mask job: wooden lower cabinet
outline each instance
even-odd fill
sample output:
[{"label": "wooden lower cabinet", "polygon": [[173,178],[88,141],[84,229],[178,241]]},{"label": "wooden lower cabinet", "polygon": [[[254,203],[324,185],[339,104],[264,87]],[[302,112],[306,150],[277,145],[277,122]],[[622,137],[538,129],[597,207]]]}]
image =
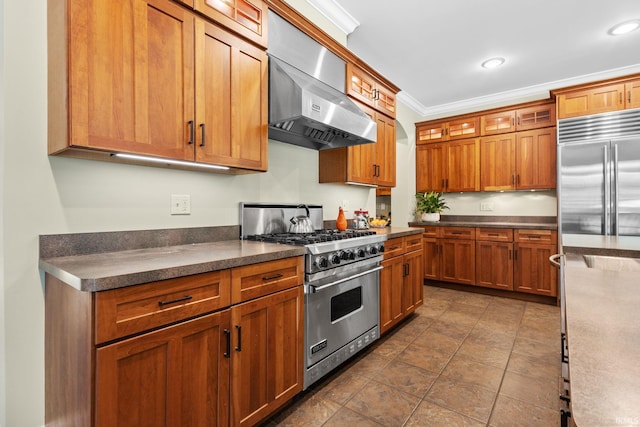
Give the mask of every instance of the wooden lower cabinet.
[{"label": "wooden lower cabinet", "polygon": [[550,265],[549,257],[557,252],[557,245],[551,245],[524,243],[516,243],[516,256],[514,272],[514,290],[524,292],[555,297],[557,294],[557,269]]},{"label": "wooden lower cabinet", "polygon": [[441,255],[441,276],[440,280],[454,282],[464,284],[475,284],[475,241],[471,240],[445,239],[440,239]]},{"label": "wooden lower cabinet", "polygon": [[401,321],[423,303],[423,259],[421,234],[405,237],[390,239],[385,244],[385,260],[380,263],[383,267],[380,278],[380,334],[384,333]]},{"label": "wooden lower cabinet", "polygon": [[302,391],[304,350],[303,289],[300,285],[296,287],[234,306],[231,310],[232,336],[231,398],[232,402],[231,415],[231,426],[253,426]]},{"label": "wooden lower cabinet", "polygon": [[476,285],[486,287],[508,290],[513,290],[513,243],[509,243],[488,241],[476,241],[476,258],[475,262],[476,272]]},{"label": "wooden lower cabinet", "polygon": [[102,347],[96,351],[96,426],[198,426],[227,426],[229,418],[229,359],[225,331],[229,329],[230,311],[229,309]]}]

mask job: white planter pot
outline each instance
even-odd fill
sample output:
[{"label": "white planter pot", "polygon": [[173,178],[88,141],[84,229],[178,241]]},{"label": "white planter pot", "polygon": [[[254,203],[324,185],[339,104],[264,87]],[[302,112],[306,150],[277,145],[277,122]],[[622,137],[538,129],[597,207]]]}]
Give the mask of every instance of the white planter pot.
[{"label": "white planter pot", "polygon": [[421,217],[422,221],[427,222],[436,222],[440,220],[440,213],[423,213]]}]

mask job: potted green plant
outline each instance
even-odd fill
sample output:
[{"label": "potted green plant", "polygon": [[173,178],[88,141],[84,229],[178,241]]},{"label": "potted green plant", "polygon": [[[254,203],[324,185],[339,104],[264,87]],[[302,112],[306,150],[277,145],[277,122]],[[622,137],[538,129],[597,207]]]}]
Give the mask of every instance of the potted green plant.
[{"label": "potted green plant", "polygon": [[432,192],[416,193],[416,213],[422,221],[434,222],[439,221],[441,212],[445,209],[449,209],[446,203],[443,199],[442,193],[431,191]]}]

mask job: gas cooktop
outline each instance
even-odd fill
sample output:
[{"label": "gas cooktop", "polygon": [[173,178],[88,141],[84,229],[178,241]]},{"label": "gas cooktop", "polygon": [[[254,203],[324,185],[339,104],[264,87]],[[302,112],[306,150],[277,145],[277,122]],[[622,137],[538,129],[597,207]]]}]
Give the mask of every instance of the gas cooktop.
[{"label": "gas cooktop", "polygon": [[282,233],[264,234],[245,236],[245,239],[249,240],[296,245],[307,245],[333,241],[357,238],[374,235],[377,233],[371,230],[348,230],[342,231],[335,229],[324,229],[318,230],[312,233]]}]

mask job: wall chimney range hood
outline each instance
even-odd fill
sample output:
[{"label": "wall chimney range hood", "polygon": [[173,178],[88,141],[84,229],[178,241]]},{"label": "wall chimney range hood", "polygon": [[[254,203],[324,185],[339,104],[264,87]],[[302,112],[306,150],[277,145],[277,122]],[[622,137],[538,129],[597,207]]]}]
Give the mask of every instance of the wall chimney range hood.
[{"label": "wall chimney range hood", "polygon": [[377,135],[377,125],[352,101],[344,94],[346,63],[305,34],[274,13],[269,11],[269,48],[267,52],[269,56],[269,138],[317,150],[330,149],[375,142]]}]

